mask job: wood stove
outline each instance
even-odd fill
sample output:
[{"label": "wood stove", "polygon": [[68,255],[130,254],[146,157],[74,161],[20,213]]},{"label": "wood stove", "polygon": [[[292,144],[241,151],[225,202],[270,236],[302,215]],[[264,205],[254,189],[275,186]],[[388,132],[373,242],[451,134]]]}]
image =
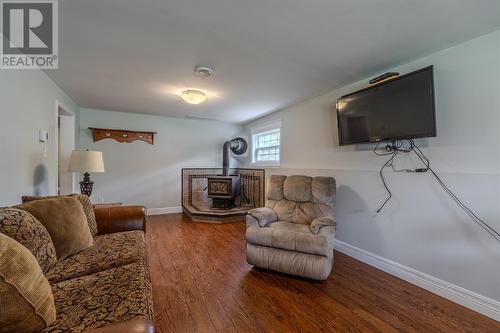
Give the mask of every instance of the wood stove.
[{"label": "wood stove", "polygon": [[208,198],[212,198],[212,208],[219,209],[231,209],[236,206],[235,199],[238,195],[240,188],[240,175],[229,175],[229,159],[230,151],[237,155],[240,155],[246,152],[248,146],[246,140],[240,137],[238,137],[226,142],[223,145],[223,171],[222,175],[208,177]]},{"label": "wood stove", "polygon": [[214,176],[208,177],[208,197],[212,199],[212,208],[221,209],[230,209],[235,207],[235,199],[238,194],[240,187],[240,175],[223,175],[221,176]]}]

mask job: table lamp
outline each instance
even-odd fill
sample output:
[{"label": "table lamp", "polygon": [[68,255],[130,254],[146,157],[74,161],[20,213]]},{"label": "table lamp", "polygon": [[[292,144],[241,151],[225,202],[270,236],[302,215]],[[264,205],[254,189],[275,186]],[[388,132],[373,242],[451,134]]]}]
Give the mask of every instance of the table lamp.
[{"label": "table lamp", "polygon": [[78,172],[83,173],[83,179],[80,184],[81,193],[90,196],[92,192],[93,184],[94,183],[90,178],[90,173],[101,172],[105,171],[104,167],[103,158],[102,152],[98,151],[91,151],[87,150],[83,151],[75,150],[72,153],[69,164],[68,171],[73,172]]}]

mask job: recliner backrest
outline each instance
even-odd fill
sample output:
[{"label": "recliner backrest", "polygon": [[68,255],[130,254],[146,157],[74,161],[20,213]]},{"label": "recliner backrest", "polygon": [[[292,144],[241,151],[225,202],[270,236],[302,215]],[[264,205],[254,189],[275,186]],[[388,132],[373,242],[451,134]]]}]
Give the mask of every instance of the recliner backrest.
[{"label": "recliner backrest", "polygon": [[279,220],[303,224],[310,224],[315,218],[322,217],[333,217],[333,212],[336,193],[336,186],[334,177],[319,177],[297,176],[299,175],[290,176],[272,175],[269,179],[266,206],[274,210],[277,214]]}]

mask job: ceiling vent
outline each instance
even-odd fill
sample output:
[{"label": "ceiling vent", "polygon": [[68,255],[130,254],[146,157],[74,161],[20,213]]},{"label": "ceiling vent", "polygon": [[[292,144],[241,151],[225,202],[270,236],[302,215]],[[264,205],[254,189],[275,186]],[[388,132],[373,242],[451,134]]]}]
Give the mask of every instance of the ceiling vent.
[{"label": "ceiling vent", "polygon": [[214,70],[212,68],[205,66],[197,66],[194,71],[195,75],[201,77],[209,77],[213,74]]}]

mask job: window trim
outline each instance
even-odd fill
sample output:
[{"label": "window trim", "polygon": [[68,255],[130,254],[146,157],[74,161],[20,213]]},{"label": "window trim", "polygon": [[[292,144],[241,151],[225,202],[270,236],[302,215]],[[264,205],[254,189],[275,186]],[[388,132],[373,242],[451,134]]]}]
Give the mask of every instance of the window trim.
[{"label": "window trim", "polygon": [[[276,122],[270,123],[256,127],[250,129],[252,149],[251,150],[251,164],[256,166],[260,166],[279,167],[281,164],[281,141],[282,143],[281,136],[282,133],[281,128],[281,120]],[[267,149],[277,147],[280,149],[280,160],[264,161],[256,161],[256,153],[259,148],[256,148],[256,140],[257,136],[265,134],[270,134],[275,131],[278,131],[280,136],[280,144],[277,146],[264,147]]]}]

